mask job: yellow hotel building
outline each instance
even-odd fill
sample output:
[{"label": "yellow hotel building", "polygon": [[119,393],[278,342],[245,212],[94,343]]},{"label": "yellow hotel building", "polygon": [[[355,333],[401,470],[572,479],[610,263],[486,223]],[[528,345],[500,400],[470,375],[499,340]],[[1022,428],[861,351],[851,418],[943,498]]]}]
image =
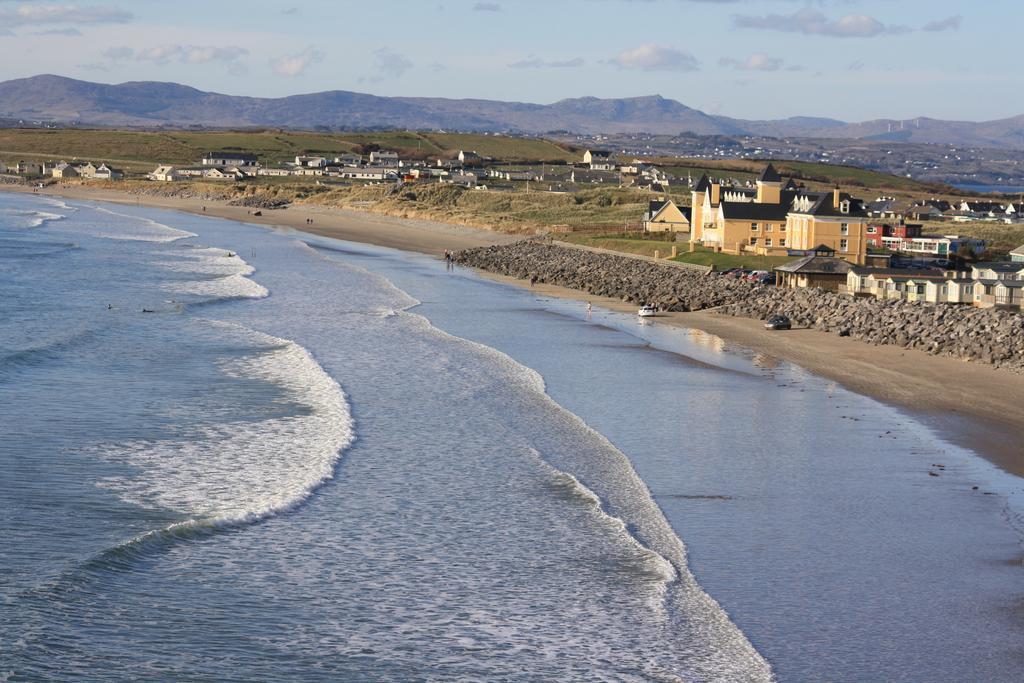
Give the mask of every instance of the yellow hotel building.
[{"label": "yellow hotel building", "polygon": [[865,264],[867,250],[866,229],[868,217],[861,200],[839,190],[816,192],[795,185],[791,179],[786,183],[770,163],[756,181],[756,189],[724,186],[704,175],[692,191],[691,226],[691,239],[701,242],[704,246],[735,254],[786,255],[792,251],[810,251],[823,246],[835,251],[836,256],[856,264]]}]

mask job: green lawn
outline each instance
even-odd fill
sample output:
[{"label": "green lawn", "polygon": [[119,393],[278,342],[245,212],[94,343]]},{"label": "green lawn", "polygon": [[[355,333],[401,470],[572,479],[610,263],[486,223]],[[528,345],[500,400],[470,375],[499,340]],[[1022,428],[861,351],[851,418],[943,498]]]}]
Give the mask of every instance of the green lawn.
[{"label": "green lawn", "polygon": [[716,253],[703,247],[699,247],[693,253],[686,251],[689,245],[680,245],[681,254],[673,260],[680,262],[711,266],[719,270],[727,270],[733,268],[741,268],[757,270],[771,270],[775,267],[796,260],[795,258],[787,256],[778,256],[734,255],[723,253]]},{"label": "green lawn", "polygon": [[597,235],[581,235],[572,233],[564,235],[555,235],[557,240],[585,246],[604,249],[626,253],[654,257],[657,250],[659,258],[668,258],[674,245],[680,252],[687,248],[687,244],[644,239],[635,239]]}]

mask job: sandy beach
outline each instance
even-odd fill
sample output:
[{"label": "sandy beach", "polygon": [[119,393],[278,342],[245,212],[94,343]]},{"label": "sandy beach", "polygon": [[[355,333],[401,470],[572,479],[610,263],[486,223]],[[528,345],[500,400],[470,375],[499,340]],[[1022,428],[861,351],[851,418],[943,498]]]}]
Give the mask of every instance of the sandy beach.
[{"label": "sandy beach", "polygon": [[[975,451],[1008,472],[1024,477],[1024,445],[1019,436],[1024,433],[1024,376],[987,366],[890,346],[874,346],[816,330],[799,329],[786,332],[766,332],[759,321],[698,312],[664,314],[655,319],[659,323],[702,330],[763,354],[795,364],[855,391],[905,410],[935,428],[944,438]],[[80,200],[134,204],[182,211],[275,227],[290,228],[323,236],[440,256],[445,251],[512,242],[522,237],[446,224],[301,205],[253,216],[250,209],[210,201],[146,196],[79,186],[57,187],[39,191],[40,195],[57,195]],[[556,286],[538,285],[533,289],[539,294],[586,301],[618,311],[632,311],[635,306]],[[527,282],[483,273],[488,277],[519,286],[529,286]],[[0,186],[4,190],[33,192],[28,186]]]}]

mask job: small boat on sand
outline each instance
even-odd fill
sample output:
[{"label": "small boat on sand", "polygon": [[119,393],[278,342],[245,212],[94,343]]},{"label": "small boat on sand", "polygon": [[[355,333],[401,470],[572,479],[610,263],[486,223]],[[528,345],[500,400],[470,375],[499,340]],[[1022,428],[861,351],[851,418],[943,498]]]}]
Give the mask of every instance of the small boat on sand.
[{"label": "small boat on sand", "polygon": [[651,305],[643,305],[638,311],[638,316],[643,318],[646,317],[652,317],[656,316],[658,312],[657,308]]}]

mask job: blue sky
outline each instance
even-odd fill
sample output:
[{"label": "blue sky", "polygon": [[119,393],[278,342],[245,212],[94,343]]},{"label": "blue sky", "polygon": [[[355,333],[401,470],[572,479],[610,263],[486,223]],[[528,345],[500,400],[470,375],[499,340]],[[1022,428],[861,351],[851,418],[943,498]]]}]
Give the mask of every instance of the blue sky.
[{"label": "blue sky", "polygon": [[216,0],[59,2],[0,0],[0,80],[49,73],[111,83],[135,80],[175,81],[203,89],[240,95],[276,96],[335,89],[394,95],[489,98],[546,103],[577,96],[622,97],[659,94],[707,112],[745,118],[777,118],[796,115],[826,116],[847,120],[925,117],[972,120],[996,119],[1024,113],[1015,31],[1024,19],[1024,2],[1003,0],[967,3],[942,0],[441,0],[246,2]]}]

